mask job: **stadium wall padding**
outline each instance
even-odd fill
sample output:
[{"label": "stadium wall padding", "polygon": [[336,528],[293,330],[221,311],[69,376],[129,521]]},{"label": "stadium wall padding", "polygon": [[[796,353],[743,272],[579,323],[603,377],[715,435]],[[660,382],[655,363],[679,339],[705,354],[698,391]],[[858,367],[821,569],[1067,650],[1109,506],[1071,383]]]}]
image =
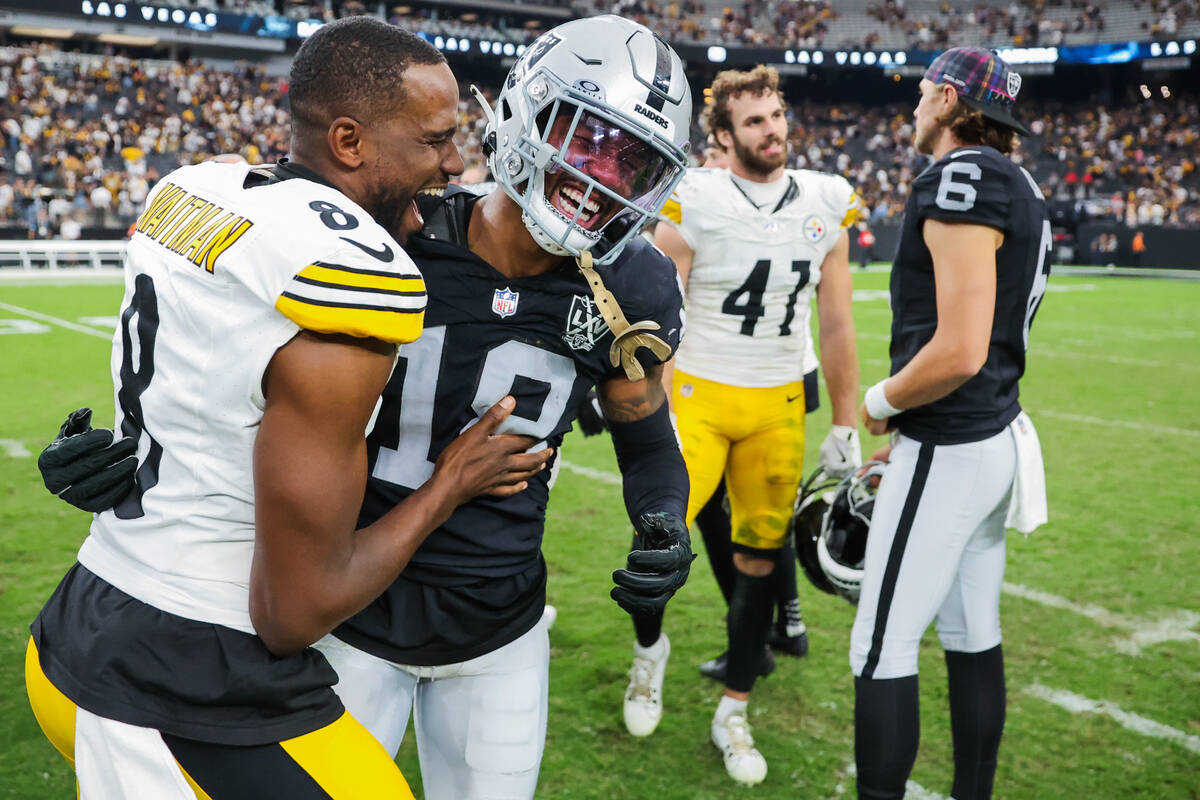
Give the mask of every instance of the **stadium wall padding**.
[{"label": "stadium wall padding", "polygon": [[[1070,263],[1085,265],[1106,265],[1110,263],[1120,267],[1145,267],[1200,270],[1200,230],[1151,226],[1142,227],[1146,248],[1140,261],[1134,258],[1131,245],[1134,234],[1139,229],[1112,222],[1085,222],[1078,226],[1075,256]],[[876,238],[872,261],[891,261],[894,256],[901,228],[897,223],[874,224],[870,229]],[[1102,234],[1116,233],[1118,240],[1118,250],[1111,254],[1092,253],[1092,245]],[[855,267],[861,260],[862,250],[857,243],[857,231],[852,229],[850,239],[850,264]]]},{"label": "stadium wall padding", "polygon": [[[1149,226],[1134,228],[1111,222],[1087,222],[1079,225],[1078,231],[1075,263],[1142,267],[1195,269],[1200,271],[1200,230]],[[1114,254],[1098,255],[1092,253],[1092,244],[1102,234],[1116,233],[1118,241],[1118,249]],[[1135,232],[1140,229],[1144,232],[1145,250],[1140,260],[1135,258],[1131,245]]]}]

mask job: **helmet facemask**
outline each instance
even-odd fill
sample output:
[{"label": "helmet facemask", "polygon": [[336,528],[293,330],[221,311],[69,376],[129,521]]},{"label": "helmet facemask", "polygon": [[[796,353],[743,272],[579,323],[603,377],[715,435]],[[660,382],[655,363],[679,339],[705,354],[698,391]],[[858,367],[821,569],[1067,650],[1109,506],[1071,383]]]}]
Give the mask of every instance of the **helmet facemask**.
[{"label": "helmet facemask", "polygon": [[864,569],[865,553],[876,494],[885,466],[879,462],[868,462],[863,468],[841,480],[831,498],[822,520],[819,533],[815,539],[816,557],[825,581],[834,592],[856,605],[860,594]]},{"label": "helmet facemask", "polygon": [[498,184],[522,210],[522,220],[534,240],[546,251],[576,258],[589,251],[596,267],[614,262],[624,246],[648,223],[655,219],[686,169],[692,103],[682,62],[670,47],[646,27],[622,17],[605,15],[566,22],[538,38],[511,69],[493,107],[478,95],[488,120],[485,144],[490,171]]},{"label": "helmet facemask", "polygon": [[540,73],[521,86],[532,106],[538,96],[546,98],[537,113],[529,119],[518,144],[500,169],[509,173],[514,197],[523,208],[522,220],[543,249],[561,255],[578,255],[580,251],[591,250],[598,264],[608,263],[644,224],[654,218],[684,173],[684,155],[660,137],[646,136],[639,127],[615,110],[590,103],[587,94],[559,84],[555,96],[550,95],[555,76]]}]

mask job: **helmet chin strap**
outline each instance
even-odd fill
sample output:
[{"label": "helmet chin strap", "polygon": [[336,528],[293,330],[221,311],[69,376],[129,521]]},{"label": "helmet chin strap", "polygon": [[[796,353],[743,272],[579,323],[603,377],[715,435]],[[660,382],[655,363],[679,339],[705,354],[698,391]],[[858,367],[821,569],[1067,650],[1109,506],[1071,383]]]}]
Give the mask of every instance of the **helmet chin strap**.
[{"label": "helmet chin strap", "polygon": [[648,348],[660,361],[664,361],[671,356],[671,348],[664,340],[650,332],[661,329],[659,324],[648,319],[631,325],[627,320],[614,296],[607,288],[593,266],[591,252],[585,250],[576,258],[577,266],[591,289],[595,303],[614,337],[609,353],[610,361],[613,367],[622,367],[630,381],[636,382],[645,379],[645,370],[635,356],[640,347]]}]

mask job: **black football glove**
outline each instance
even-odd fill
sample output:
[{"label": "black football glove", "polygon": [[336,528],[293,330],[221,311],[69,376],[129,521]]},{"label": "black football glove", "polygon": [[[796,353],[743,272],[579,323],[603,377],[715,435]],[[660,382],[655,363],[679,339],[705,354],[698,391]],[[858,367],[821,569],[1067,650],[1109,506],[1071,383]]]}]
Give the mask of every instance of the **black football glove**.
[{"label": "black football glove", "polygon": [[591,389],[580,409],[577,419],[581,431],[586,438],[608,431],[607,423],[600,408],[596,390]]},{"label": "black football glove", "polygon": [[642,515],[638,521],[634,550],[629,553],[626,568],[614,571],[612,578],[617,585],[611,591],[611,597],[630,615],[643,615],[661,613],[672,596],[686,582],[694,556],[692,550],[688,530],[683,520],[673,513],[655,512]]},{"label": "black football glove", "polygon": [[60,429],[58,436],[38,457],[38,466],[47,489],[70,504],[84,511],[101,512],[112,508],[135,487],[134,475],[138,467],[136,438],[116,439],[111,429],[91,429],[92,409],[80,408],[70,415]]}]

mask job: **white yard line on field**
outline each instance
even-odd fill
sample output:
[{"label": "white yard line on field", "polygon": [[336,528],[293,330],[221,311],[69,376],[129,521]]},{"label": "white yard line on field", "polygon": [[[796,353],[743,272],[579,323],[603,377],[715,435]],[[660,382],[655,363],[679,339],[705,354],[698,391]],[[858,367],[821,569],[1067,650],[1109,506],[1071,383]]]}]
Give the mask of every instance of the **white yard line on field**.
[{"label": "white yard line on field", "polygon": [[1094,605],[1081,605],[1062,597],[1005,581],[1002,586],[1004,593],[1050,607],[1068,611],[1090,618],[1102,626],[1132,631],[1136,629],[1137,623],[1130,618]]},{"label": "white yard line on field", "polygon": [[1062,284],[1050,283],[1046,285],[1046,291],[1052,293],[1066,293],[1082,291],[1094,291],[1099,287],[1095,284],[1090,283],[1084,284]]},{"label": "white yard line on field", "polygon": [[562,469],[592,480],[611,485],[618,486],[622,486],[622,481],[619,475],[603,470],[599,470],[569,462],[560,458],[559,463]]},{"label": "white yard line on field", "polygon": [[1126,632],[1129,636],[1114,640],[1114,647],[1120,652],[1134,656],[1139,655],[1144,647],[1168,641],[1189,641],[1200,643],[1200,633],[1192,630],[1200,621],[1200,613],[1190,610],[1175,610],[1158,619],[1132,618],[1091,604],[1081,605],[1062,597],[1026,587],[1019,584],[1004,582],[1002,588],[1005,594],[1021,598],[1049,607],[1067,611],[1087,617],[1102,626]]},{"label": "white yard line on field", "polygon": [[1124,710],[1107,700],[1094,700],[1065,690],[1055,689],[1036,683],[1026,689],[1026,693],[1077,714],[1082,713],[1096,713],[1108,716],[1127,729],[1152,738],[1167,740],[1196,754],[1200,754],[1200,736],[1188,734],[1172,727]]},{"label": "white yard line on field", "polygon": [[88,316],[77,319],[80,323],[102,329],[115,330],[120,322],[120,316]]},{"label": "white yard line on field", "polygon": [[1041,415],[1078,423],[1120,427],[1133,430],[1177,436],[1200,437],[1200,430],[1133,421],[1103,418],[1066,412],[1043,408],[1031,409],[1027,408],[1028,413],[1036,420]]},{"label": "white yard line on field", "polygon": [[[1148,328],[1128,327],[1119,325],[1105,326],[1081,326],[1076,323],[1064,321],[1038,319],[1034,324],[1035,331],[1050,328],[1066,330],[1075,335],[1091,335],[1103,339],[1117,338],[1135,340],[1188,339],[1196,338],[1197,332],[1187,328],[1160,327]],[[1056,339],[1056,341],[1066,341],[1073,344],[1096,345],[1096,339],[1068,339]]]},{"label": "white yard line on field", "polygon": [[0,302],[0,308],[9,311],[71,330],[107,340],[112,340],[112,332],[104,332],[63,319],[32,310],[2,302]]},{"label": "white yard line on field", "polygon": [[1164,369],[1192,371],[1200,370],[1200,364],[1184,362],[1161,361],[1114,355],[1098,352],[1065,352],[1035,348],[1029,353],[1034,356],[1067,359],[1084,359],[1105,361],[1110,363]]},{"label": "white yard line on field", "polygon": [[30,457],[31,453],[20,441],[12,439],[0,439],[0,449],[8,456],[14,458],[21,458]]},{"label": "white yard line on field", "polygon": [[1161,642],[1178,640],[1200,642],[1200,633],[1192,630],[1200,621],[1200,613],[1189,610],[1178,610],[1165,617],[1155,620],[1142,622],[1129,639],[1114,642],[1115,647],[1121,652],[1131,655],[1138,655],[1143,647]]}]

